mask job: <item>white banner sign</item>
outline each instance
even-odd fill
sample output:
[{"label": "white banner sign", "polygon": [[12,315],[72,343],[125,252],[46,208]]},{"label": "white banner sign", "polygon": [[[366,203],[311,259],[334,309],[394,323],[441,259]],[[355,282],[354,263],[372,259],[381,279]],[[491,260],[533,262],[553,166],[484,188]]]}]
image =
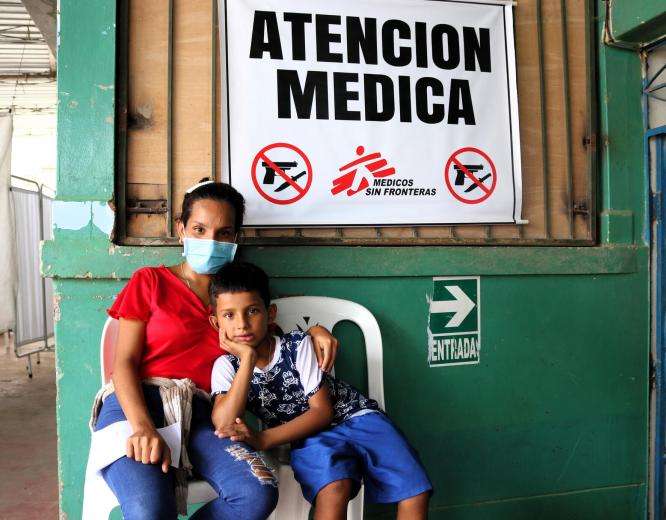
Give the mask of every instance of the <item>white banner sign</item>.
[{"label": "white banner sign", "polygon": [[219,0],[225,106],[223,133],[228,136],[223,176],[247,198],[247,225],[267,227],[303,226],[408,225],[520,222],[522,199],[512,9],[506,3],[416,0]]}]

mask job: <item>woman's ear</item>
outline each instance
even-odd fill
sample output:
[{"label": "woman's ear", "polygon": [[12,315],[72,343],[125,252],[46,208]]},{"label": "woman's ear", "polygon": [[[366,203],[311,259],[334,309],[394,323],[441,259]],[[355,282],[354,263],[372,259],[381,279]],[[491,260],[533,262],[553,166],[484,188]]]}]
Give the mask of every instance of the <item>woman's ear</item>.
[{"label": "woman's ear", "polygon": [[217,320],[216,316],[212,315],[209,315],[209,321],[210,323],[214,329],[219,331],[218,321]]},{"label": "woman's ear", "polygon": [[179,217],[176,222],[177,228],[177,232],[179,239],[179,243],[183,245],[183,240],[185,236],[185,227],[181,219]]}]

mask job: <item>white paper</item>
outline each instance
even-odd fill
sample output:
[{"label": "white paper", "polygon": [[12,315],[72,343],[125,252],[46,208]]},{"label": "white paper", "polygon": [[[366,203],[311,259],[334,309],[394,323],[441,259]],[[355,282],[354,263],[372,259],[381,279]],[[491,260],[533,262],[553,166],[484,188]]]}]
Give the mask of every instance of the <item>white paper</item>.
[{"label": "white paper", "polygon": [[[106,467],[126,454],[126,441],[132,434],[132,430],[128,421],[119,421],[108,426],[93,433],[91,437],[91,443],[89,463],[94,471],[98,471]],[[171,452],[171,466],[178,468],[179,464],[181,445],[181,428],[180,421],[171,425],[157,430],[168,446]]]},{"label": "white paper", "polygon": [[[82,518],[84,520],[96,520],[107,517],[112,508],[118,505],[117,499],[101,475],[101,470],[126,454],[126,443],[128,438],[132,433],[131,427],[128,421],[119,421],[97,431],[91,435],[91,443],[86,473]],[[181,423],[177,422],[169,426],[157,429],[171,451],[171,466],[178,468],[181,449]]]}]

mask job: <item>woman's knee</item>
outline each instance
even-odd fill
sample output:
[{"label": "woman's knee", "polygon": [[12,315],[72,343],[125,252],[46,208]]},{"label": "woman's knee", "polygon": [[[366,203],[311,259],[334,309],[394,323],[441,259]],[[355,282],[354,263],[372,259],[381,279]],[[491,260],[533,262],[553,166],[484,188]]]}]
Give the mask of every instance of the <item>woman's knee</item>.
[{"label": "woman's knee", "polygon": [[126,520],[138,520],[162,518],[170,520],[177,518],[176,504],[175,499],[173,473],[164,474],[158,465],[144,465],[126,457],[122,457],[102,470],[102,475],[120,503],[123,516]]},{"label": "woman's knee", "polygon": [[177,520],[178,515],[174,504],[169,500],[165,500],[158,497],[152,497],[145,495],[142,497],[135,497],[125,500],[121,503],[121,508],[124,520],[153,520],[157,519],[172,520]]},{"label": "woman's knee", "polygon": [[254,462],[251,468],[252,478],[245,480],[236,491],[233,502],[236,507],[243,511],[243,518],[249,519],[265,519],[276,507],[278,500],[278,484],[277,479],[271,469],[262,462]]},{"label": "woman's knee", "polygon": [[221,496],[216,500],[220,503],[210,503],[211,511],[224,511],[245,520],[265,520],[277,506],[278,498],[278,489],[276,484],[258,484],[256,485],[248,485],[236,488],[230,493],[225,496]]},{"label": "woman's knee", "polygon": [[260,454],[245,445],[235,443],[228,446],[226,451],[232,456],[234,463],[231,469],[237,473],[242,478],[232,479],[235,485],[230,497],[230,501],[236,509],[243,512],[243,518],[249,520],[259,519],[263,520],[275,509],[278,499],[278,483],[275,474]]},{"label": "woman's knee", "polygon": [[277,505],[278,499],[278,488],[276,484],[262,484],[260,488],[255,490],[251,495],[247,497],[247,511],[250,513],[245,516],[245,518],[255,520],[253,519],[262,520],[268,517]]},{"label": "woman's knee", "polygon": [[208,506],[207,510],[213,515],[213,511],[223,510],[238,513],[242,519],[265,519],[276,506],[278,497],[277,480],[273,472],[260,453],[245,444],[215,437],[213,433],[204,428],[191,431],[189,455],[195,469],[218,491],[220,498]]}]

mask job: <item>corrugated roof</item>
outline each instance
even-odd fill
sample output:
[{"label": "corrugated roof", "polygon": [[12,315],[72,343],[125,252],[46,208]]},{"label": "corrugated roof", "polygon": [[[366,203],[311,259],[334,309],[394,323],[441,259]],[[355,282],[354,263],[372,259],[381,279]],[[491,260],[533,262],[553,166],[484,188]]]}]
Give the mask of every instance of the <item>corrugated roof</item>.
[{"label": "corrugated roof", "polygon": [[55,112],[57,104],[57,88],[55,78],[4,78],[0,75],[0,109],[6,109],[13,108],[15,112],[24,111],[50,111]]},{"label": "corrugated roof", "polygon": [[57,103],[57,90],[55,78],[55,62],[42,35],[20,0],[0,0],[0,109],[12,108],[16,111],[54,111]]}]

